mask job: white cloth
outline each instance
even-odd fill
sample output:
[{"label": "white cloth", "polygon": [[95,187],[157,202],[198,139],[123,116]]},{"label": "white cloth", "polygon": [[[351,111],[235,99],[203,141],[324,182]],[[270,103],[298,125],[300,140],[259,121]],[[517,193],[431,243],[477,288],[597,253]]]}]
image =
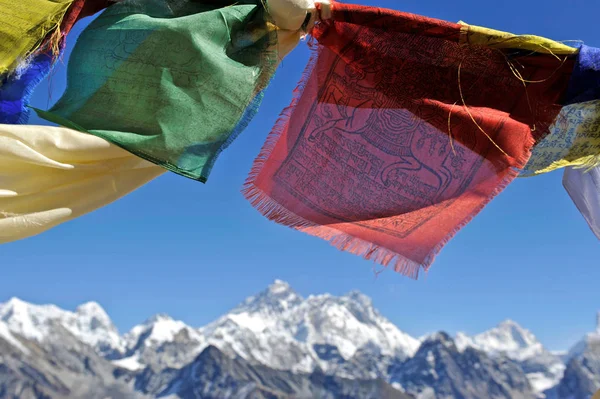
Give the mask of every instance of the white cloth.
[{"label": "white cloth", "polygon": [[563,179],[563,185],[578,209],[585,219],[591,229],[598,239],[600,239],[600,166],[589,170],[582,168],[567,167],[564,172]]},{"label": "white cloth", "polygon": [[316,11],[317,3],[321,8],[321,18],[328,19],[331,17],[331,4],[330,0],[267,0],[267,9],[277,27],[283,30],[295,32],[300,30],[306,19],[307,13],[311,13],[311,17],[306,26],[307,32],[312,28],[317,18]]},{"label": "white cloth", "polygon": [[113,202],[162,174],[165,170],[95,136],[60,127],[20,125],[0,125],[0,244],[39,234],[57,225],[73,219]]},{"label": "white cloth", "polygon": [[306,17],[307,13],[315,8],[314,4],[314,0],[267,0],[267,9],[274,21],[275,25],[284,30],[296,31],[300,29]]}]

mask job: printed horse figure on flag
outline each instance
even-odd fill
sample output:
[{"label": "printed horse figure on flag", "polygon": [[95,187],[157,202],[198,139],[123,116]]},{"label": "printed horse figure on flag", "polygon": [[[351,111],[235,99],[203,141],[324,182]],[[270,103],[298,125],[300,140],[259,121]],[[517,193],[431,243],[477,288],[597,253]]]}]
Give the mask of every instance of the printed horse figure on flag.
[{"label": "printed horse figure on flag", "polygon": [[[448,160],[452,157],[448,135],[427,123],[424,118],[406,109],[385,107],[383,99],[379,99],[381,91],[350,84],[353,89],[341,89],[337,84],[345,79],[339,76],[327,89],[319,105],[322,109],[316,128],[308,136],[309,142],[318,142],[322,134],[328,131],[335,130],[346,136],[357,135],[381,151],[400,161],[389,164],[380,172],[379,181],[387,187],[402,184],[402,180],[407,178],[420,180],[420,184],[430,190],[431,194],[421,200],[428,205],[436,203],[450,185],[453,179]],[[464,149],[459,147],[457,152],[454,156],[459,157]],[[343,96],[347,92],[352,92],[352,96]],[[326,123],[320,118],[326,118]],[[424,148],[427,142],[429,148]]]}]

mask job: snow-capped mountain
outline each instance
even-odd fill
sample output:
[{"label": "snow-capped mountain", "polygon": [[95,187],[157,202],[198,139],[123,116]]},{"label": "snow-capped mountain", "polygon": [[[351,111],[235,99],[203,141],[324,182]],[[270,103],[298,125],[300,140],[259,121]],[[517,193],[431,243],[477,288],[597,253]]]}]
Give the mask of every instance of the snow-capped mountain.
[{"label": "snow-capped mountain", "polygon": [[310,296],[289,318],[289,323],[295,336],[301,341],[313,344],[327,344],[337,347],[342,357],[349,359],[362,347],[375,345],[383,355],[405,358],[412,356],[419,347],[419,341],[400,330],[375,310],[370,299],[361,293],[354,291],[338,298],[328,295]]},{"label": "snow-capped mountain", "polygon": [[522,361],[542,354],[546,351],[543,346],[531,332],[523,328],[518,324],[511,320],[505,320],[493,328],[470,338],[463,333],[458,333],[456,338],[457,344],[461,350],[468,346],[485,352],[489,354],[502,354],[514,360]]},{"label": "snow-capped mountain", "polygon": [[[363,352],[372,348],[379,354],[390,357],[407,358],[417,350],[419,342],[401,331],[375,310],[369,298],[357,292],[338,297],[327,295],[312,296],[305,299],[296,293],[287,283],[277,280],[264,291],[247,299],[228,313],[206,326],[197,330],[167,316],[159,315],[132,329],[125,337],[126,349],[123,356],[113,362],[118,366],[134,370],[150,365],[161,367],[180,367],[190,361],[208,345],[213,345],[230,356],[239,356],[254,364],[261,364],[276,369],[303,372],[313,372],[317,367],[326,370],[339,365],[329,357],[333,350],[344,360],[350,360],[360,348]],[[185,351],[186,356],[175,356]]]},{"label": "snow-capped mountain", "polygon": [[451,398],[458,397],[466,399],[495,398],[525,398],[535,399],[535,394],[526,377],[517,364],[502,356],[492,357],[483,352],[470,347],[459,350],[454,340],[447,333],[435,333],[425,338],[416,354],[406,361],[391,367],[389,378],[393,386],[400,386],[420,399],[439,398]]},{"label": "snow-capped mountain", "polygon": [[303,298],[296,293],[287,283],[280,280],[275,280],[267,289],[256,295],[248,298],[225,316],[240,326],[258,333],[268,329],[273,329],[280,323],[281,316],[296,308],[303,302]]},{"label": "snow-capped mountain", "polygon": [[456,337],[456,344],[460,351],[469,347],[482,351],[493,357],[504,356],[518,363],[525,372],[535,392],[541,394],[559,383],[564,374],[565,366],[560,357],[553,354],[544,348],[535,335],[512,320],[505,320],[493,328],[480,334],[471,337],[459,332]]},{"label": "snow-capped mountain", "polygon": [[204,338],[197,330],[180,321],[172,319],[169,315],[159,314],[150,318],[142,324],[136,326],[124,336],[126,351],[122,357],[113,361],[116,366],[131,370],[137,370],[149,366],[159,369],[166,368],[180,368],[192,361],[201,351]]},{"label": "snow-capped mountain", "polygon": [[17,298],[12,298],[5,303],[0,305],[0,321],[4,322],[10,331],[23,337],[41,342],[45,340],[52,331],[59,325],[66,329],[83,342],[95,348],[104,356],[115,356],[123,351],[125,347],[123,340],[109,317],[101,306],[93,301],[81,305],[73,312],[63,310],[53,305],[34,305],[23,301]]},{"label": "snow-capped mountain", "polygon": [[340,297],[328,295],[311,296],[305,299],[300,296],[285,282],[276,281],[268,289],[255,296],[248,299],[227,314],[200,330],[207,343],[215,346],[228,354],[236,354],[253,363],[263,364],[276,369],[312,372],[317,367],[327,371],[338,365],[332,354],[336,354],[343,360],[350,360],[359,349],[374,347],[383,355],[404,358],[411,356],[418,348],[419,342],[401,331],[375,310],[369,298],[355,291]]},{"label": "snow-capped mountain", "polygon": [[[425,399],[450,398],[510,398],[587,399],[588,393],[600,388],[600,316],[597,331],[588,335],[565,356],[548,352],[531,332],[509,320],[473,337],[459,332],[454,339],[444,333],[434,333],[418,340],[403,332],[378,312],[369,298],[356,291],[338,297],[327,294],[302,297],[283,281],[276,281],[264,291],[247,299],[226,314],[202,328],[196,328],[165,315],[154,316],[121,336],[104,310],[94,302],[82,305],[74,311],[63,310],[53,305],[35,305],[13,298],[0,305],[0,392],[16,395],[26,387],[29,397],[37,398],[38,393],[54,398],[73,397],[73,392],[116,391],[103,396],[128,398],[140,395],[151,398],[167,393],[174,398],[191,398],[198,392],[203,392],[204,397],[222,397],[227,393],[236,392],[237,397],[270,397],[276,393],[284,395],[329,397],[354,392],[348,398],[378,396]],[[220,386],[212,384],[216,377]]]},{"label": "snow-capped mountain", "polygon": [[553,392],[556,398],[583,399],[588,399],[600,389],[600,312],[598,312],[596,328],[595,332],[589,333],[570,350],[567,356],[567,363],[563,378]]},{"label": "snow-capped mountain", "polygon": [[415,399],[411,396],[395,389],[384,381],[372,379],[364,380],[353,380],[335,376],[326,376],[319,371],[309,374],[293,373],[289,371],[270,369],[264,366],[251,364],[240,358],[231,358],[226,356],[214,346],[209,346],[190,364],[180,370],[170,383],[163,387],[158,396],[168,398],[310,398],[329,399],[344,398],[377,399]]},{"label": "snow-capped mountain", "polygon": [[115,399],[142,399],[142,397],[132,390],[128,385],[114,376],[114,368],[109,361],[99,354],[98,350],[93,348],[58,323],[45,331],[41,340],[29,339],[9,330],[7,324],[0,321],[0,397],[20,399],[71,399],[80,398],[101,399],[109,397]]},{"label": "snow-capped mountain", "polygon": [[600,345],[600,311],[597,314],[596,327],[596,331],[586,334],[586,336],[572,347],[569,351],[566,357],[566,361],[567,363],[572,359],[581,357],[587,349],[591,346]]}]

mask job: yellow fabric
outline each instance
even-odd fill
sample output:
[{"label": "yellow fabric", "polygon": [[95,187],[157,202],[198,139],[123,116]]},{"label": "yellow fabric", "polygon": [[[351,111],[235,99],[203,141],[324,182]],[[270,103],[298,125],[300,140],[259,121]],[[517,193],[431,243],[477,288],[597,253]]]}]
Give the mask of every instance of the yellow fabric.
[{"label": "yellow fabric", "polygon": [[461,37],[461,43],[472,45],[479,45],[494,48],[505,48],[528,50],[541,53],[560,55],[570,55],[578,53],[578,49],[549,39],[533,35],[515,35],[510,33],[473,25],[469,25],[461,21],[459,24],[463,25]]},{"label": "yellow fabric", "polygon": [[534,147],[531,157],[522,176],[535,175],[545,173],[569,166],[590,168],[600,165],[600,99],[587,102],[574,104],[563,107],[549,133],[543,140]]},{"label": "yellow fabric", "polygon": [[0,244],[39,234],[57,225],[68,221],[111,203],[162,174],[165,170],[95,136],[60,127],[19,125],[0,125]]},{"label": "yellow fabric", "polygon": [[[532,156],[520,177],[525,177],[545,173],[568,166],[579,167],[594,167],[600,164],[600,102],[596,101],[570,105],[563,108],[558,116],[547,137],[537,144],[533,151]],[[546,38],[532,35],[515,35],[510,33],[467,24],[459,21],[462,26],[461,37],[461,44],[477,45],[500,49],[518,49],[541,53],[566,56],[577,54],[578,49]]]},{"label": "yellow fabric", "polygon": [[73,0],[0,0],[0,75],[14,70],[21,61],[35,50],[49,33],[58,28],[66,12]]}]

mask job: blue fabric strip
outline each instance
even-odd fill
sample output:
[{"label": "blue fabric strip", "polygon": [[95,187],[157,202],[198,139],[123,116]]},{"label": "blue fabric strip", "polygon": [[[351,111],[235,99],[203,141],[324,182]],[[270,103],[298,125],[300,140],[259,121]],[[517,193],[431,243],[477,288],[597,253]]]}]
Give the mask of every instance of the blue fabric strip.
[{"label": "blue fabric strip", "polygon": [[31,110],[28,107],[32,93],[35,88],[42,80],[46,78],[52,69],[54,63],[52,57],[49,53],[41,53],[32,58],[31,62],[22,73],[6,76],[1,80],[0,87],[0,124],[27,124]]},{"label": "blue fabric strip", "polygon": [[567,105],[600,99],[600,49],[582,45],[579,52],[577,61],[573,71],[565,97],[565,101],[564,105]]}]

